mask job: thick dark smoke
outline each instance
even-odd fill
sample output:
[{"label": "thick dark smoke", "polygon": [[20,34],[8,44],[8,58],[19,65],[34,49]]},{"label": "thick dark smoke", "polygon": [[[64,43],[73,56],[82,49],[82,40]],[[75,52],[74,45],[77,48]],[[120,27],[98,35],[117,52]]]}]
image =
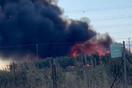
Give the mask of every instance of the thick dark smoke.
[{"label": "thick dark smoke", "polygon": [[[90,27],[87,22],[71,20],[72,19],[64,19],[62,18],[63,12],[57,5],[55,0],[0,0],[0,47],[0,52],[1,56],[5,57],[9,57],[13,55],[15,56],[20,55],[22,56],[28,53],[32,54],[36,54],[36,49],[35,44],[39,44],[38,48],[39,52],[38,52],[40,57],[49,57],[53,56],[54,57],[59,56],[68,55],[70,48],[75,44],[73,43],[63,43],[66,42],[72,42],[89,40],[92,37],[96,35],[96,32],[92,31]],[[10,47],[5,47],[7,46],[15,46],[18,45],[28,45],[26,46]],[[45,44],[45,43],[49,43],[50,44]],[[58,43],[59,44],[54,44],[54,43]],[[4,47],[6,48],[2,48],[2,47]]]}]

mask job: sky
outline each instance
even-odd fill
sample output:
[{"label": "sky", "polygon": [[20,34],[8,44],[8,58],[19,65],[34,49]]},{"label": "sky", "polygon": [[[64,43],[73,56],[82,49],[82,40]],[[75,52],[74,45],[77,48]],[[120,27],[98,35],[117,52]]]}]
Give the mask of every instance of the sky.
[{"label": "sky", "polygon": [[58,4],[64,11],[64,15],[70,18],[75,19],[79,19],[83,17],[85,17],[89,18],[90,22],[90,25],[92,25],[94,29],[95,30],[100,33],[102,34],[108,32],[109,34],[115,41],[120,42],[124,41],[128,42],[128,38],[132,38],[132,0],[58,0]]}]

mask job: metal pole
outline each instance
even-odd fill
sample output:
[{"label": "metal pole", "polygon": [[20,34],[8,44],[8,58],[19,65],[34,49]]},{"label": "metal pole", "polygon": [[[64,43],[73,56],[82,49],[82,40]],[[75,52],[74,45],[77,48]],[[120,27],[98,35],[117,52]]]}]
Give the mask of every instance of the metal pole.
[{"label": "metal pole", "polygon": [[14,80],[14,88],[16,88],[16,80],[15,69],[15,63],[13,62],[12,64],[13,68]]},{"label": "metal pole", "polygon": [[57,88],[57,81],[56,72],[56,68],[54,59],[52,57],[52,76],[53,84],[53,88]]},{"label": "metal pole", "polygon": [[38,58],[38,44],[36,44],[36,48],[37,60]]},{"label": "metal pole", "polygon": [[123,41],[123,55],[124,67],[124,88],[127,88],[127,77],[126,64],[126,54],[125,45],[125,41]]},{"label": "metal pole", "polygon": [[87,87],[88,88],[89,88],[89,83],[88,76],[88,72],[87,61],[87,57],[85,52],[84,54],[84,74],[85,80],[87,84],[86,83]]},{"label": "metal pole", "polygon": [[131,51],[130,50],[130,38],[128,38],[129,46],[129,55]]}]

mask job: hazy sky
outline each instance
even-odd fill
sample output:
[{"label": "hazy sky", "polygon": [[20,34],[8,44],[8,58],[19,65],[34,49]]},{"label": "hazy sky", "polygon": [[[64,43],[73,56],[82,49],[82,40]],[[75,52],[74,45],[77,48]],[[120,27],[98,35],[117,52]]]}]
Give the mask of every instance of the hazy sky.
[{"label": "hazy sky", "polygon": [[116,41],[120,42],[124,40],[124,41],[128,41],[129,36],[131,39],[132,37],[132,0],[59,0],[58,5],[64,9],[64,11],[65,15],[69,17],[69,18],[78,19],[82,17],[87,17],[89,18],[91,22],[90,23],[94,28],[97,32],[103,33],[108,32]]}]

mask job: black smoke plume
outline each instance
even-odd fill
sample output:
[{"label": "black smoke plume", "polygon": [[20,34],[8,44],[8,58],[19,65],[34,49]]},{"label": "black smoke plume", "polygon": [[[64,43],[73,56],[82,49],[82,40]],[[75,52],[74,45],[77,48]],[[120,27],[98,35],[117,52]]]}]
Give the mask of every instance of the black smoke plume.
[{"label": "black smoke plume", "polygon": [[97,34],[93,31],[86,21],[82,21],[63,18],[63,11],[57,5],[55,0],[0,0],[0,53],[1,57],[9,57],[14,56],[15,58],[18,54],[18,56],[22,56],[28,53],[31,54],[35,55],[36,53],[36,45],[34,44],[39,44],[38,47],[38,51],[39,57],[52,57],[68,55],[71,47],[75,44],[73,43],[65,43],[68,42],[73,42],[89,40],[91,38]]}]

